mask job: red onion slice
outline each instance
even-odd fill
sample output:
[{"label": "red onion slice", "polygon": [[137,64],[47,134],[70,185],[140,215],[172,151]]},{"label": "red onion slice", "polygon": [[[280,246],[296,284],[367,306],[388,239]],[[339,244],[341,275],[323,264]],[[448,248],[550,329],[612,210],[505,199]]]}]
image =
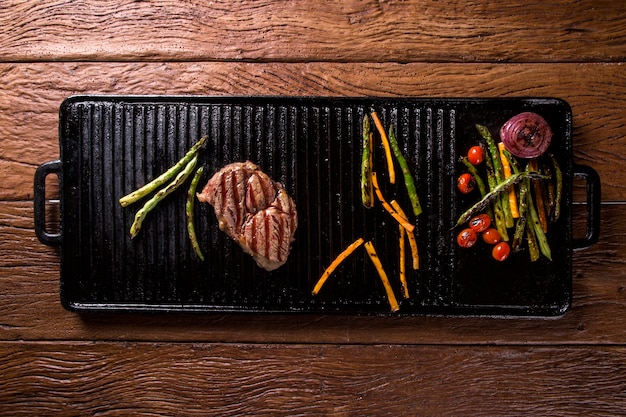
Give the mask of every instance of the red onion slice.
[{"label": "red onion slice", "polygon": [[522,158],[532,158],[537,157],[544,153],[549,147],[552,137],[552,130],[544,118],[537,114],[532,112],[523,112],[509,119],[502,127],[500,133],[501,139],[507,150],[515,156]]}]

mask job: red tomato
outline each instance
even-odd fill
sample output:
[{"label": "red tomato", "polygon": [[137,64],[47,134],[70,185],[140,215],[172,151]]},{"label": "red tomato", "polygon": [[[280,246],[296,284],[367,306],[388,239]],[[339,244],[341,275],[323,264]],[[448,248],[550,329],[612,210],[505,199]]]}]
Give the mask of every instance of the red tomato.
[{"label": "red tomato", "polygon": [[507,242],[501,242],[494,246],[494,247],[492,251],[492,257],[498,261],[503,261],[508,258],[508,257],[510,253],[510,247]]},{"label": "red tomato", "polygon": [[468,248],[473,247],[477,240],[477,236],[475,232],[470,228],[466,228],[459,233],[457,237],[457,242],[461,247]]},{"label": "red tomato", "polygon": [[465,194],[467,194],[474,190],[476,183],[474,178],[471,174],[467,173],[463,173],[458,179],[457,182],[457,186],[460,191]]},{"label": "red tomato", "polygon": [[477,233],[481,233],[487,229],[490,225],[490,217],[486,214],[480,214],[470,219],[469,226],[473,231]]},{"label": "red tomato", "polygon": [[498,243],[501,239],[501,237],[498,231],[494,228],[487,228],[482,234],[483,241],[488,244],[492,244],[493,245]]},{"label": "red tomato", "polygon": [[474,146],[469,149],[468,154],[467,156],[469,161],[474,165],[478,165],[482,163],[484,159],[484,155],[483,150],[480,146]]}]

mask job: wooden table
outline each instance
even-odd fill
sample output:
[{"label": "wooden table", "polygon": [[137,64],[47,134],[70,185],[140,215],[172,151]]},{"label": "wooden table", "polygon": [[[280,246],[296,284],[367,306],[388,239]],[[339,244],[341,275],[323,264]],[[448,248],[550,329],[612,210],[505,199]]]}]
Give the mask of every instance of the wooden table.
[{"label": "wooden table", "polygon": [[[358,1],[330,2],[294,1],[69,1],[6,0],[0,10],[0,404],[0,415],[303,415],[623,415],[626,411],[626,264],[623,237],[626,232],[626,190],[622,176],[626,170],[626,3],[612,0],[546,1]],[[574,161],[594,167],[602,178],[602,226],[599,244],[574,254],[572,309],[562,317],[548,320],[508,318],[197,315],[80,315],[63,310],[59,301],[59,251],[38,242],[33,231],[33,175],[38,164],[58,158],[58,108],[64,97],[79,93],[136,94],[485,97],[552,96],[566,99],[573,108]],[[51,179],[50,196],[54,199],[55,185]]]}]

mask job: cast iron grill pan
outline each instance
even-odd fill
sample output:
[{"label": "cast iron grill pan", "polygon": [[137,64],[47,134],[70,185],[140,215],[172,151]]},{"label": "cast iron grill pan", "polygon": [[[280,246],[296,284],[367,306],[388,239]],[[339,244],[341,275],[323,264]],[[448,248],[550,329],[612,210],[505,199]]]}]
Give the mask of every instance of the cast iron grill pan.
[{"label": "cast iron grill pan", "polygon": [[[560,315],[570,306],[572,242],[571,232],[572,176],[571,111],[565,102],[555,99],[433,99],[216,97],[137,97],[85,96],[66,99],[60,110],[60,162],[54,163],[61,182],[61,235],[47,238],[47,242],[61,244],[61,300],[66,309],[86,310],[298,312],[364,314],[388,314],[389,308],[384,290],[363,249],[356,251],[331,277],[317,297],[310,294],[314,284],[333,258],[359,236],[372,240],[390,277],[401,305],[400,314],[439,314]],[[527,253],[517,254],[504,263],[493,261],[484,247],[468,250],[457,248],[453,226],[460,213],[477,197],[461,197],[455,187],[462,166],[457,159],[479,140],[474,124],[485,124],[495,133],[508,118],[522,111],[538,111],[556,132],[550,150],[555,154],[564,172],[563,215],[549,232],[553,263],[544,259],[530,264]],[[171,195],[148,216],[139,235],[131,240],[128,234],[134,215],[144,202],[121,208],[119,198],[149,181],[175,163],[204,134],[209,138],[198,162],[206,168],[201,187],[211,175],[230,162],[250,160],[286,188],[297,204],[299,224],[289,261],[273,273],[262,270],[220,229],[210,205],[196,203],[196,228],[206,261],[199,261],[188,241],[184,208],[187,184]],[[411,298],[402,301],[397,274],[397,225],[382,208],[366,209],[360,204],[359,183],[362,116],[375,109],[386,127],[393,122],[401,146],[416,179],[419,196],[424,210],[416,223],[421,265],[418,271],[407,268]],[[375,165],[386,195],[409,207],[401,176],[396,186],[388,186],[383,151],[377,147]]]}]

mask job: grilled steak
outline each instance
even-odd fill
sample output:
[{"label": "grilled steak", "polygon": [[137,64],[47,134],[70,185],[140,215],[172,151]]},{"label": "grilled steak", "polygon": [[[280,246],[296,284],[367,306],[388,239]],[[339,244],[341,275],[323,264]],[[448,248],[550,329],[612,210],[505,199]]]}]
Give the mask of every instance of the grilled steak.
[{"label": "grilled steak", "polygon": [[251,255],[259,266],[269,271],[276,269],[286,262],[297,225],[297,214],[295,204],[280,183],[274,181],[257,166],[251,162],[229,164],[213,175],[204,188],[197,196],[198,200],[212,205],[219,223],[219,227],[241,246],[245,252]]}]

